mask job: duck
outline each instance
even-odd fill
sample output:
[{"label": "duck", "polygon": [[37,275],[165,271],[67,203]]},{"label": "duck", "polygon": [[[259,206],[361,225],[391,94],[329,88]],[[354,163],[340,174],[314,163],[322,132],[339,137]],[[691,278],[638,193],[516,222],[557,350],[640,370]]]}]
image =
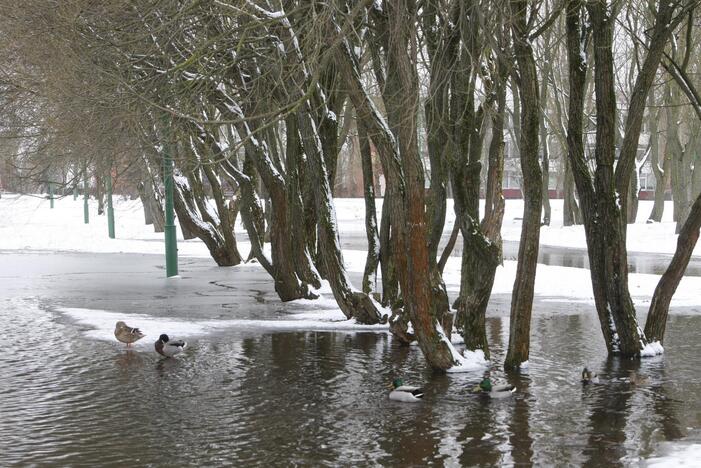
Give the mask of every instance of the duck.
[{"label": "duck", "polygon": [[397,378],[389,385],[392,389],[389,395],[389,399],[404,402],[417,402],[422,400],[424,393],[422,389],[418,387],[404,385],[402,378]]},{"label": "duck", "polygon": [[516,389],[514,385],[507,384],[493,385],[490,378],[489,374],[485,374],[484,378],[478,385],[473,388],[473,393],[478,393],[485,394],[492,398],[504,398],[513,395]]},{"label": "duck", "polygon": [[128,348],[132,343],[133,343],[139,340],[145,336],[145,334],[141,332],[139,328],[131,327],[121,320],[116,323],[114,334],[117,340],[126,344]]},{"label": "duck", "polygon": [[597,374],[593,372],[589,371],[587,367],[584,367],[581,374],[581,382],[584,386],[585,385],[593,383],[595,384],[599,383],[599,379]]},{"label": "duck", "polygon": [[166,357],[173,357],[183,352],[183,350],[187,347],[187,343],[182,340],[170,340],[167,334],[161,334],[157,340],[154,345],[156,352]]},{"label": "duck", "polygon": [[647,383],[648,381],[648,377],[637,373],[634,371],[630,371],[629,376],[629,381],[631,385],[643,385]]}]

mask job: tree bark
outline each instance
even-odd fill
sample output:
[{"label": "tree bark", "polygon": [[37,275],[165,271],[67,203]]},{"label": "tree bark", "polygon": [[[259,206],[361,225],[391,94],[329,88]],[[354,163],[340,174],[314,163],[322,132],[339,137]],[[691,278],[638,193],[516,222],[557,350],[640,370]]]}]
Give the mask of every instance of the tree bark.
[{"label": "tree bark", "polygon": [[[415,5],[411,0],[393,0],[388,2],[387,19],[390,41],[387,57],[388,83],[385,104],[399,114],[401,126],[397,127],[399,147],[361,84],[357,63],[347,43],[343,43],[337,59],[358,117],[365,122],[383,163],[383,168],[393,205],[390,211],[393,227],[397,227],[398,235],[394,237],[397,250],[397,261],[405,308],[411,319],[419,345],[430,366],[438,370],[445,370],[455,365],[450,343],[439,331],[439,319],[435,309],[429,265],[427,228],[425,219],[423,170],[418,152],[416,134],[416,115],[418,103],[418,85],[414,61],[416,57],[416,45],[408,31],[416,21]],[[390,76],[395,83],[389,83]],[[399,165],[399,156],[403,164]]]},{"label": "tree bark", "polygon": [[505,362],[505,368],[516,368],[529,359],[531,312],[539,246],[540,220],[542,197],[542,176],[538,159],[539,101],[538,79],[531,45],[528,36],[529,32],[527,24],[527,2],[523,0],[511,0],[513,42],[519,76],[519,90],[522,113],[520,125],[521,129],[521,137],[519,147],[523,181],[524,209],[516,275],[512,296],[509,346]]},{"label": "tree bark", "polygon": [[[668,182],[670,161],[666,151],[660,151],[659,126],[658,122],[662,114],[661,110],[654,113],[651,112],[649,123],[651,152],[651,165],[656,184],[655,185],[654,202],[652,210],[648,218],[648,222],[661,222],[664,211],[666,187]],[[662,165],[660,165],[660,157],[662,154]],[[654,103],[652,96],[650,96],[651,103]]]},{"label": "tree bark", "polygon": [[688,216],[681,229],[678,237],[676,250],[668,268],[660,279],[653,295],[651,302],[645,327],[645,335],[650,342],[664,342],[665,331],[670,302],[677,287],[683,276],[699,237],[699,230],[701,226],[701,194],[693,204]]},{"label": "tree bark", "polygon": [[546,123],[546,114],[548,111],[548,81],[549,77],[552,73],[552,67],[549,48],[550,48],[549,34],[546,32],[544,47],[544,54],[545,62],[541,81],[540,94],[540,116],[539,120],[540,140],[542,151],[542,160],[541,164],[542,178],[542,225],[549,226],[551,218],[551,211],[549,189],[549,181],[550,177],[549,166],[549,161],[550,155],[548,137],[548,129]]},{"label": "tree bark", "polygon": [[370,275],[376,274],[380,257],[380,242],[378,230],[375,200],[374,183],[371,148],[370,143],[365,126],[361,121],[356,120],[361,159],[363,179],[365,210],[365,223],[368,248],[362,283],[362,290],[367,294],[371,293],[372,287],[370,281]]},{"label": "tree bark", "polygon": [[342,312],[349,318],[354,318],[360,323],[366,324],[385,323],[389,317],[382,315],[368,295],[362,292],[353,290],[346,272],[341,252],[335,213],[328,174],[321,148],[321,144],[308,102],[298,113],[298,120],[302,143],[309,160],[316,187],[316,196],[318,220],[319,252],[330,285],[334,296]]}]

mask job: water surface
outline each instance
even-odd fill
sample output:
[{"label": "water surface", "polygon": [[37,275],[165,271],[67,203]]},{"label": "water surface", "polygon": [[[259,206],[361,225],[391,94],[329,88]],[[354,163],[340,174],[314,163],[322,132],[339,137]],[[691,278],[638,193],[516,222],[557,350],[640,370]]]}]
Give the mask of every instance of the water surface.
[{"label": "water surface", "polygon": [[[557,311],[558,304],[535,309],[529,373],[509,378],[496,369],[496,378],[513,382],[519,389],[513,398],[495,401],[470,392],[480,375],[437,375],[427,370],[419,349],[400,346],[387,333],[333,332],[233,327],[191,337],[189,350],[178,359],[161,359],[145,345],[132,352],[115,342],[90,338],[87,327],[60,311],[66,306],[125,312],[125,321],[136,312],[186,323],[237,318],[278,319],[300,311],[300,306],[279,304],[265,277],[248,267],[221,269],[204,260],[186,260],[181,265],[182,280],[162,280],[161,258],[135,255],[7,254],[0,255],[0,338],[4,348],[0,356],[0,465],[166,465],[174,462],[195,465],[400,465],[630,465],[654,453],[661,442],[684,439],[701,428],[701,376],[699,372],[701,315],[671,315],[665,356],[639,361],[606,359],[594,310]],[[386,385],[395,375],[425,387],[425,401],[412,405],[388,401]],[[502,362],[508,338],[508,318],[499,313],[486,321],[495,362]],[[577,374],[585,364],[600,374],[604,383],[582,388]],[[646,385],[636,386],[624,380],[631,369],[649,377]]]}]

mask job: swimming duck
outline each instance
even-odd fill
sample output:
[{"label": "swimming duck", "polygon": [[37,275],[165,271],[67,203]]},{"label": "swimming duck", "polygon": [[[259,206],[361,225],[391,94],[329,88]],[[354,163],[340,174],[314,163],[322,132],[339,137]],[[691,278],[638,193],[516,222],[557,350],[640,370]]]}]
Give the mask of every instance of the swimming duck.
[{"label": "swimming duck", "polygon": [[126,344],[128,348],[131,343],[133,343],[137,341],[145,336],[138,328],[130,327],[122,321],[118,321],[116,324],[114,334],[117,340]]},{"label": "swimming duck", "polygon": [[423,398],[424,394],[422,389],[414,386],[407,386],[403,384],[403,380],[400,378],[396,378],[391,384],[392,391],[390,392],[389,397],[392,400],[406,402],[418,402]]},{"label": "swimming duck", "polygon": [[591,383],[595,383],[593,384],[599,383],[599,379],[597,374],[593,372],[589,371],[587,367],[585,367],[582,371],[581,378],[581,382],[584,386]]},{"label": "swimming duck", "polygon": [[648,377],[637,373],[634,371],[630,371],[629,376],[629,381],[631,385],[643,385],[647,383],[648,379]]},{"label": "swimming duck", "polygon": [[491,398],[504,398],[512,395],[516,390],[514,385],[506,384],[497,385],[493,385],[489,375],[485,374],[484,378],[478,385],[474,387],[473,392],[476,393],[488,394]]},{"label": "swimming duck", "polygon": [[157,342],[156,341],[154,346],[156,351],[160,354],[167,357],[173,357],[183,352],[184,348],[188,345],[185,341],[181,340],[170,340],[167,334],[161,334]]}]

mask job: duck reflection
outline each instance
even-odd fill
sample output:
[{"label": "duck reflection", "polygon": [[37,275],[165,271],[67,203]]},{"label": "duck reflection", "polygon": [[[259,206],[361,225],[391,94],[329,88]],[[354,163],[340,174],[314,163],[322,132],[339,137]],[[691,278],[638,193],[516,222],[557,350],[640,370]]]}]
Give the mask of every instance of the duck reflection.
[{"label": "duck reflection", "polygon": [[584,466],[619,466],[626,453],[625,447],[626,437],[625,429],[631,405],[632,388],[626,378],[630,369],[626,368],[628,363],[618,358],[610,358],[605,361],[603,373],[607,378],[599,385],[586,387],[585,391],[591,392],[591,395],[585,395],[585,403],[590,402],[591,412],[589,420],[590,430],[587,446],[584,451],[586,461]]},{"label": "duck reflection", "polygon": [[156,365],[156,369],[160,377],[163,377],[171,373],[176,369],[180,367],[182,363],[181,363],[179,359],[169,358],[162,358],[157,361]]},{"label": "duck reflection", "polygon": [[508,380],[509,384],[515,385],[517,389],[517,393],[515,399],[511,418],[508,425],[509,433],[509,441],[512,448],[511,453],[513,461],[516,466],[530,466],[533,461],[533,440],[530,434],[530,398],[532,398],[529,392],[530,382],[529,376],[513,374],[508,376]]},{"label": "duck reflection", "polygon": [[143,359],[140,352],[131,349],[127,349],[123,352],[118,354],[115,358],[115,365],[122,371],[126,372],[136,367],[141,367],[143,364]]}]

